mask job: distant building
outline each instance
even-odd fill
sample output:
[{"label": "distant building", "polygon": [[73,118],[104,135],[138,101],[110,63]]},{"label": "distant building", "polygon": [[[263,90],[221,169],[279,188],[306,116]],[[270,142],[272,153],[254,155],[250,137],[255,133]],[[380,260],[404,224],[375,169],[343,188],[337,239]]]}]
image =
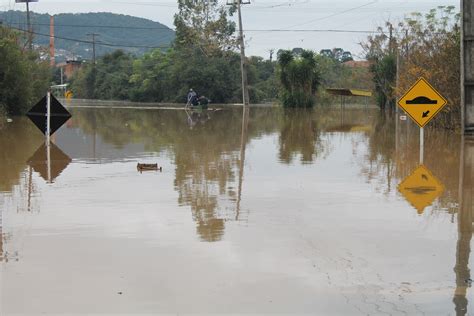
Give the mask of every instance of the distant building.
[{"label": "distant building", "polygon": [[367,68],[370,66],[370,62],[365,60],[359,61],[350,60],[343,63],[343,65],[348,66],[346,67],[357,68]]},{"label": "distant building", "polygon": [[58,67],[63,69],[63,72],[66,79],[70,79],[73,75],[75,73],[82,67],[83,63],[81,60],[67,60],[66,62],[58,63],[57,66]]}]

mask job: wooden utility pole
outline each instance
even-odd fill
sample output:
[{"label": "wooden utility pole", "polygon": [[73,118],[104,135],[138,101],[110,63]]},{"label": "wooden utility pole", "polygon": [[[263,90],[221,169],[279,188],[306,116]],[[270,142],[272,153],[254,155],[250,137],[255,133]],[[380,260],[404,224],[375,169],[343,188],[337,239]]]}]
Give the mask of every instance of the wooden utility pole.
[{"label": "wooden utility pole", "polygon": [[16,3],[24,3],[26,4],[27,22],[27,33],[28,35],[27,42],[29,50],[32,50],[32,30],[30,14],[29,3],[32,2],[37,2],[40,0],[15,0]]},{"label": "wooden utility pole", "polygon": [[241,56],[241,65],[242,81],[242,85],[243,105],[248,107],[249,103],[249,96],[248,87],[247,70],[245,52],[244,33],[243,35],[242,17],[241,8],[242,4],[250,4],[250,1],[236,0],[232,0],[235,2],[227,4],[237,5],[238,16],[239,24],[239,37]]},{"label": "wooden utility pole", "polygon": [[55,67],[55,42],[54,23],[54,16],[51,16],[50,19],[50,65],[51,67]]},{"label": "wooden utility pole", "polygon": [[92,36],[93,52],[93,65],[97,64],[96,63],[96,37],[100,35],[96,33],[89,33],[86,35],[91,36]]},{"label": "wooden utility pole", "polygon": [[32,32],[31,23],[30,14],[29,5],[29,1],[26,1],[27,16],[27,20],[28,36],[28,46],[31,51],[32,49]]},{"label": "wooden utility pole", "polygon": [[462,23],[461,34],[461,103],[462,123],[464,134],[474,134],[474,66],[472,62],[474,55],[473,51],[474,47],[474,6],[471,0],[461,0],[461,19]]}]

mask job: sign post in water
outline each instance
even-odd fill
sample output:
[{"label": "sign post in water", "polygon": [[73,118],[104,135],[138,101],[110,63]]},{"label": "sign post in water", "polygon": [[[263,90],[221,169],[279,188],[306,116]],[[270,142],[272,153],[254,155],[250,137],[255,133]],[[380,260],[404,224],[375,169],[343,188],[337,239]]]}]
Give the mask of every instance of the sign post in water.
[{"label": "sign post in water", "polygon": [[425,207],[429,206],[435,199],[441,195],[444,190],[444,186],[431,172],[424,164],[424,127],[447,105],[447,100],[427,82],[428,81],[421,77],[408,90],[398,102],[399,107],[403,109],[408,116],[420,127],[420,165],[406,178],[399,184],[398,189],[401,194],[416,208],[419,214],[422,214]]}]

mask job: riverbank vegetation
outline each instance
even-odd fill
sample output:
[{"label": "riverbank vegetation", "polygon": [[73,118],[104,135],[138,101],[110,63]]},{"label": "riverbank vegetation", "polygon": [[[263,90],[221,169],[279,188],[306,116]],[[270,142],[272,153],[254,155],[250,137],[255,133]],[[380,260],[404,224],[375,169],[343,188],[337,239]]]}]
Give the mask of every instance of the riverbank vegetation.
[{"label": "riverbank vegetation", "polygon": [[420,77],[424,77],[448,100],[448,104],[439,116],[431,125],[451,129],[459,128],[461,114],[460,112],[460,14],[455,12],[455,6],[440,6],[426,14],[414,13],[395,26],[387,23],[387,28],[393,27],[392,36],[379,27],[378,35],[368,37],[367,42],[363,44],[367,54],[367,58],[371,63],[371,67],[375,88],[377,105],[383,110],[391,112],[395,109],[397,99]]},{"label": "riverbank vegetation", "polygon": [[25,44],[25,38],[20,34],[7,28],[0,26],[0,114],[5,113],[9,115],[13,115],[24,114],[34,102],[38,101],[42,94],[46,91],[50,84],[50,69],[47,63],[39,61],[39,55],[28,50]]},{"label": "riverbank vegetation", "polygon": [[[129,100],[143,102],[170,102],[185,103],[187,91],[191,88],[209,98],[215,103],[242,103],[240,59],[235,23],[228,18],[234,13],[235,8],[223,6],[216,1],[211,1],[206,5],[202,2],[179,1],[179,12],[175,15],[176,39],[168,51],[154,50],[141,57],[136,57],[119,51],[106,55],[98,60],[96,65],[88,64],[72,78],[71,87],[76,98]],[[283,51],[279,56],[292,56],[287,64],[253,56],[246,59],[250,99],[251,103],[257,103],[281,100],[285,106],[298,107],[312,107],[317,99],[319,104],[330,102],[331,98],[321,89],[317,90],[322,84],[326,87],[345,87],[371,89],[370,75],[366,69],[345,67],[342,63],[334,58],[299,49],[297,55],[291,51]]]}]

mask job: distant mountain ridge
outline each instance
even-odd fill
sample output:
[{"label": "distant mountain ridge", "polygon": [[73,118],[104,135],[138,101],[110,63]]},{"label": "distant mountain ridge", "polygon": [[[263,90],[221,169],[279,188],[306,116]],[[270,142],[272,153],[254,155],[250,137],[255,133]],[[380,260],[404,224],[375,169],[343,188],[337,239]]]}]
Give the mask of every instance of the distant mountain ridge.
[{"label": "distant mountain ridge", "polygon": [[[92,59],[92,37],[87,34],[97,33],[96,55],[100,56],[118,49],[140,56],[147,51],[155,47],[168,48],[175,38],[175,32],[163,24],[146,19],[126,15],[102,12],[104,13],[81,13],[75,14],[65,13],[55,15],[55,44],[57,53],[60,60],[73,57],[87,59]],[[49,47],[49,32],[50,14],[31,13],[31,18],[34,35],[34,44],[42,46]],[[27,30],[26,21],[26,13],[21,11],[0,12],[0,21],[6,26]],[[62,56],[68,54],[72,56]]]}]

